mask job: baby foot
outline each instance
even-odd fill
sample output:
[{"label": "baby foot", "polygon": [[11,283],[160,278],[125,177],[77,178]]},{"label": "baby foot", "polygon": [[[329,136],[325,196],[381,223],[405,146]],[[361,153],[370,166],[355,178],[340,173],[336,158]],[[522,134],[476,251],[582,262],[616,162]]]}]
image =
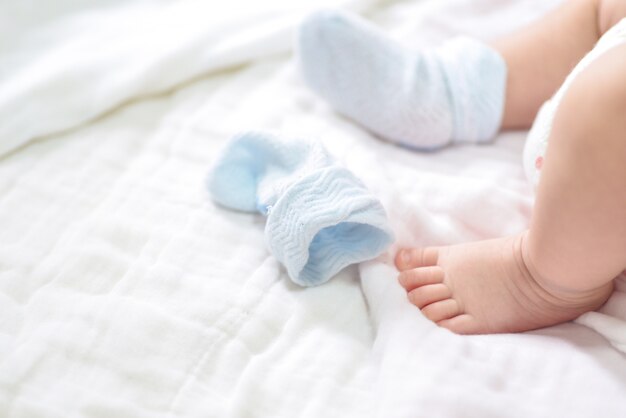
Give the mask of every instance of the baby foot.
[{"label": "baby foot", "polygon": [[409,300],[420,309],[425,316],[440,326],[460,334],[476,334],[518,332],[540,328],[571,320],[586,312],[599,308],[608,298],[612,290],[612,282],[599,288],[580,291],[558,287],[530,273],[523,256],[524,234],[518,236],[445,247],[418,249],[406,249],[399,252],[395,261],[400,273],[398,280],[408,293]]},{"label": "baby foot", "polygon": [[491,139],[499,127],[503,108],[506,76],[506,65],[498,53],[483,43],[467,38],[456,38],[437,48],[419,51],[412,50],[391,39],[371,24],[355,15],[333,11],[322,11],[309,16],[300,27],[297,46],[298,58],[304,78],[313,90],[328,101],[337,111],[351,118],[382,137],[417,149],[436,149],[453,141],[479,142]]}]

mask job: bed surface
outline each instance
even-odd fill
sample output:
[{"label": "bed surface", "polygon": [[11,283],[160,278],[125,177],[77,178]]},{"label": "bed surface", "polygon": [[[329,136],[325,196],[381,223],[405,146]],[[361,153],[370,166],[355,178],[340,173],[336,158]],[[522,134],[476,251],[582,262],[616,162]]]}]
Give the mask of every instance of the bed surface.
[{"label": "bed surface", "polygon": [[[324,286],[304,289],[292,283],[264,246],[263,217],[227,211],[211,203],[204,183],[218,150],[230,136],[245,129],[265,129],[318,139],[379,196],[387,211],[399,245],[441,245],[512,234],[526,228],[534,199],[520,164],[525,132],[504,133],[491,146],[453,147],[438,153],[416,154],[382,141],[335,113],[302,84],[291,54],[291,37],[298,20],[321,1],[232,1],[228,8],[197,1],[91,1],[79,6],[66,0],[32,14],[22,2],[0,5],[0,328],[0,417],[8,417],[504,417],[626,417],[626,302],[623,282],[601,313],[589,313],[574,322],[524,334],[461,337],[432,325],[406,299],[387,256],[346,269]],[[559,1],[433,0],[411,1],[362,1],[341,1],[342,6],[363,14],[412,47],[429,46],[461,32],[487,40],[533,19],[555,6]]]}]

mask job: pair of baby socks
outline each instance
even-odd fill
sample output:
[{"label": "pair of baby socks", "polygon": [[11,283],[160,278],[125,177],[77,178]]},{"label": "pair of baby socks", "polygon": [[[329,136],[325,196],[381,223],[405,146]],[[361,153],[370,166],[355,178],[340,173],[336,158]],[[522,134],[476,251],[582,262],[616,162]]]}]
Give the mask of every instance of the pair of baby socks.
[{"label": "pair of baby socks", "polygon": [[[304,21],[298,33],[297,52],[302,73],[308,85],[336,109],[382,137],[405,146],[422,150],[438,149],[452,143],[479,143],[489,141],[499,129],[503,112],[506,81],[506,64],[498,53],[483,43],[467,38],[456,38],[436,48],[415,52],[388,38],[374,26],[355,16],[335,11],[314,13]],[[319,143],[300,139],[287,139],[265,132],[248,132],[233,137],[219,156],[210,175],[209,188],[214,201],[226,207],[242,211],[259,212],[267,216],[265,235],[269,250],[284,265],[292,281],[304,286],[322,284],[347,265],[374,258],[386,250],[393,240],[382,205],[351,172],[337,164]]]}]

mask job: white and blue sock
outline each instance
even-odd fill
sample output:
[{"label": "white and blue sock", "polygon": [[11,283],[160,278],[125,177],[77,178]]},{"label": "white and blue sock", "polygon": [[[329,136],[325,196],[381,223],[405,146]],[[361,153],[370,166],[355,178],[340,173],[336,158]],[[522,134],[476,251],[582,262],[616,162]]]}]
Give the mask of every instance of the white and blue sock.
[{"label": "white and blue sock", "polygon": [[412,50],[390,39],[373,25],[355,15],[334,11],[322,11],[309,16],[300,27],[296,47],[301,70],[308,85],[331,104],[337,111],[353,119],[380,136],[412,148],[421,149],[437,149],[452,142],[465,143],[477,143],[489,141],[498,131],[503,113],[507,70],[503,58],[489,46],[469,38],[455,38],[436,48],[419,51]]},{"label": "white and blue sock", "polygon": [[263,132],[248,132],[232,137],[217,159],[209,177],[209,190],[215,202],[232,209],[261,213],[268,216],[265,231],[266,242],[271,252],[285,267],[293,282],[305,286],[317,285],[325,282],[346,266],[374,258],[386,250],[393,240],[384,209],[378,199],[370,193],[360,180],[344,167],[339,166],[319,143],[298,139],[287,139]]}]

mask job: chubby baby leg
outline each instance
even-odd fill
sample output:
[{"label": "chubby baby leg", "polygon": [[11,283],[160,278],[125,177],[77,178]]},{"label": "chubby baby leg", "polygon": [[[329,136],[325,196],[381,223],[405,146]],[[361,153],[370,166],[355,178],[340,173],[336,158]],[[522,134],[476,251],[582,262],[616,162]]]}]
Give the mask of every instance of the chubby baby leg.
[{"label": "chubby baby leg", "polygon": [[517,236],[447,247],[402,250],[396,257],[400,283],[407,290],[409,298],[426,316],[438,324],[458,333],[487,333],[518,332],[552,325],[573,319],[585,312],[596,309],[604,303],[612,291],[612,280],[626,268],[626,135],[626,85],[622,76],[626,73],[626,44],[607,51],[577,77],[565,95],[557,112],[539,184],[536,205],[529,230]]},{"label": "chubby baby leg", "polygon": [[528,239],[528,260],[531,268],[547,278],[555,285],[580,290],[603,286],[626,267],[626,117],[626,84],[623,79],[626,72],[626,43],[604,53],[576,78],[565,95],[557,112],[538,187],[536,205]]}]

